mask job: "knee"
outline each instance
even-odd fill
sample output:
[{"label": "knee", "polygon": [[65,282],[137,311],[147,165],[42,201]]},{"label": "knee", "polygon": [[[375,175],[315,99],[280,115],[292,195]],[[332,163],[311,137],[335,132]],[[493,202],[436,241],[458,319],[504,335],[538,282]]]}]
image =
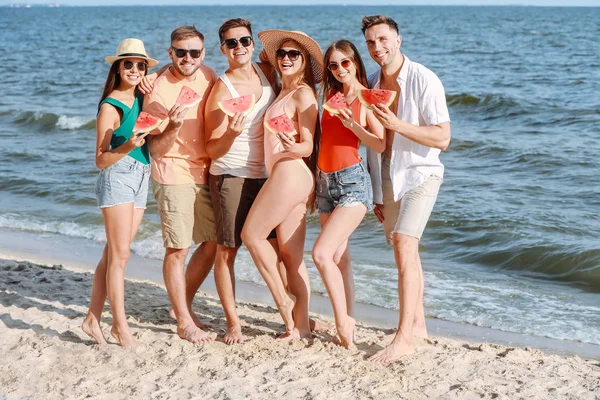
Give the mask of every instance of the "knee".
[{"label": "knee", "polygon": [[127,246],[127,248],[115,249],[109,252],[109,267],[113,268],[117,267],[118,268],[124,269],[130,257],[130,250]]},{"label": "knee", "polygon": [[327,267],[333,260],[333,256],[331,252],[321,246],[318,245],[313,248],[312,255],[313,260],[317,268],[320,272],[324,271]]},{"label": "knee", "polygon": [[231,269],[233,268],[234,262],[238,249],[239,248],[232,248],[224,246],[219,245],[216,252],[215,263],[215,268],[219,268],[228,267]]},{"label": "knee", "polygon": [[416,262],[418,255],[418,247],[419,243],[418,239],[413,237],[402,234],[393,234],[392,239],[395,257],[399,270],[404,271],[408,267],[409,267]]},{"label": "knee", "polygon": [[247,229],[245,225],[241,233],[241,239],[245,246],[250,249],[251,248],[255,247],[258,237],[255,235],[253,235],[251,229],[248,228]]},{"label": "knee", "polygon": [[179,265],[184,265],[187,255],[189,249],[182,249],[166,248],[165,260],[167,265],[172,265],[170,264]]}]

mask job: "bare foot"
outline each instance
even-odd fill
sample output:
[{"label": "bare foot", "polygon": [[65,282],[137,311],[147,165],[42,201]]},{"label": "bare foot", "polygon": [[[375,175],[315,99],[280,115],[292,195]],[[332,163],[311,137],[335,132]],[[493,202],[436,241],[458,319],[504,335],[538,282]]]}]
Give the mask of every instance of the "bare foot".
[{"label": "bare foot", "polygon": [[237,324],[230,326],[228,324],[226,333],[224,337],[224,342],[229,345],[235,344],[239,344],[244,343],[244,337],[241,330],[241,325]]},{"label": "bare foot", "polygon": [[121,331],[114,326],[111,329],[111,334],[115,340],[117,340],[122,347],[133,347],[137,345],[137,343],[133,337],[128,329]]},{"label": "bare foot", "polygon": [[297,329],[295,327],[291,332],[287,332],[287,331],[279,336],[278,335],[278,339],[283,340],[296,340],[300,339],[300,335]]},{"label": "bare foot", "polygon": [[[296,330],[294,321],[293,316],[293,309],[295,305],[295,299],[293,295],[288,295],[287,301],[279,307],[279,311],[284,323],[287,332],[282,335],[293,335],[294,330]],[[299,332],[297,336],[299,337]]]},{"label": "bare foot", "polygon": [[317,320],[309,319],[310,329],[313,332],[327,332],[335,330],[335,326],[330,324],[327,324],[323,322]]},{"label": "bare foot", "polygon": [[95,317],[88,315],[85,319],[81,326],[81,328],[84,332],[86,334],[97,342],[98,344],[103,345],[107,344],[106,340],[101,329],[99,324]]},{"label": "bare foot", "polygon": [[[190,315],[196,326],[201,329],[212,329],[213,327],[212,325],[208,324],[202,323],[195,313],[190,310]],[[169,315],[172,319],[177,320],[177,318],[173,309],[169,310]]]},{"label": "bare foot", "polygon": [[355,320],[349,316],[346,321],[341,325],[337,327],[338,336],[339,340],[339,344],[347,349],[353,348],[354,344],[354,334]]},{"label": "bare foot", "polygon": [[382,365],[387,366],[392,362],[399,359],[404,356],[409,355],[414,353],[414,349],[411,340],[406,340],[404,336],[400,330],[396,335],[393,340],[388,346],[383,349],[379,351],[369,358],[369,360]]},{"label": "bare foot", "polygon": [[177,326],[177,333],[180,338],[188,341],[194,344],[197,344],[211,342],[215,339],[213,336],[192,324],[185,326]]}]

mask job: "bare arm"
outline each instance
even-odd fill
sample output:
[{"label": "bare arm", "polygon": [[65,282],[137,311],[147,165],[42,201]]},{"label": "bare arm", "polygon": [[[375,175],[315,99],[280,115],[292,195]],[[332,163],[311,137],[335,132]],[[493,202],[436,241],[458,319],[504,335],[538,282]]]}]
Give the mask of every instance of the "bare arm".
[{"label": "bare arm", "polygon": [[258,55],[261,61],[257,64],[261,69],[265,75],[272,87],[277,96],[281,90],[281,86],[277,72],[271,65],[265,55],[264,50]]},{"label": "bare arm", "polygon": [[103,169],[117,162],[137,147],[141,147],[145,142],[145,138],[148,133],[138,136],[135,133],[131,135],[130,139],[117,148],[110,150],[110,144],[113,132],[118,126],[120,122],[120,116],[117,110],[109,104],[104,103],[102,106],[98,115],[96,133],[97,133],[95,162],[98,169]]},{"label": "bare arm", "polygon": [[169,68],[171,64],[167,64],[160,68],[157,72],[145,75],[138,86],[138,90],[143,94],[148,94],[152,92],[154,85],[155,80],[161,75]]},{"label": "bare arm", "polygon": [[352,131],[362,143],[379,153],[383,152],[385,149],[385,134],[383,126],[373,114],[372,110],[367,110],[366,115],[367,125],[371,131],[368,131],[353,119],[352,111],[349,109],[342,109],[338,115],[344,126]]},{"label": "bare arm", "polygon": [[442,150],[446,150],[450,142],[451,135],[450,122],[443,122],[435,125],[423,126],[417,126],[401,120],[386,106],[381,103],[373,107],[373,112],[384,128],[389,129],[413,141],[422,145]]},{"label": "bare arm", "polygon": [[245,120],[245,116],[241,113],[237,113],[232,117],[227,116],[218,106],[219,101],[231,97],[225,85],[219,79],[211,91],[207,101],[205,111],[205,144],[207,152],[210,158],[214,160],[218,159],[226,154],[231,147],[234,141],[239,135],[243,129]]}]

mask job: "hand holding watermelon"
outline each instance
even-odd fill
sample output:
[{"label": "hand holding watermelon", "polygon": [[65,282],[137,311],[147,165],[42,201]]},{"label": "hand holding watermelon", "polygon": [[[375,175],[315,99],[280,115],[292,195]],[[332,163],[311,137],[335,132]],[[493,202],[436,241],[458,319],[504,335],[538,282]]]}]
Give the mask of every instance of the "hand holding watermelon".
[{"label": "hand holding watermelon", "polygon": [[400,121],[397,117],[389,108],[386,104],[374,104],[370,107],[373,111],[374,116],[378,119],[385,129],[395,130],[396,121]]},{"label": "hand holding watermelon", "polygon": [[285,152],[294,152],[295,147],[297,143],[294,137],[287,134],[283,132],[278,132],[277,136],[281,142]]},{"label": "hand holding watermelon", "polygon": [[151,133],[149,132],[145,132],[141,133],[133,132],[135,133],[131,135],[129,139],[125,144],[126,145],[130,147],[132,149],[141,147],[145,144],[146,140],[145,138]]},{"label": "hand holding watermelon", "polygon": [[246,116],[243,112],[236,112],[234,115],[229,117],[229,121],[228,130],[231,133],[236,137],[240,135],[244,128]]},{"label": "hand holding watermelon", "polygon": [[344,126],[349,129],[352,130],[355,124],[352,111],[351,109],[339,109],[337,114],[336,115],[341,121]]}]

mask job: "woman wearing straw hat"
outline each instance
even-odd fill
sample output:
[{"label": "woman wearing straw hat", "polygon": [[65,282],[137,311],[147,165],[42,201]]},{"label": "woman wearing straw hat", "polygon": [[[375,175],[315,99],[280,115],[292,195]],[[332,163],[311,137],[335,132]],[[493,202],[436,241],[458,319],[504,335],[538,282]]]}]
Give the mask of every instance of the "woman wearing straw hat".
[{"label": "woman wearing straw hat", "polygon": [[106,340],[100,327],[101,316],[107,295],[110,303],[113,319],[111,334],[122,346],[132,346],[136,344],[126,320],[124,305],[124,271],[130,255],[130,245],[142,221],[147,199],[150,160],[145,137],[149,133],[134,134],[133,127],[141,110],[143,97],[137,90],[137,86],[145,75],[149,67],[156,66],[159,62],[147,56],[142,40],[130,38],[122,41],[119,45],[115,56],[109,56],[104,59],[111,65],[100,102],[97,118],[96,166],[101,170],[96,183],[96,193],[98,204],[104,218],[107,241],[95,273],[89,310],[82,326],[84,332],[101,344],[105,344]]},{"label": "woman wearing straw hat", "polygon": [[[321,79],[323,70],[321,49],[315,41],[302,32],[278,30],[266,30],[258,34],[269,62],[280,73],[283,89],[265,114],[265,121],[285,114],[293,121],[296,135],[289,135],[282,132],[274,134],[265,128],[265,163],[269,177],[257,197],[249,213],[242,232],[242,239],[270,290],[284,322],[287,331],[280,337],[293,339],[310,336],[308,310],[310,289],[307,270],[303,258],[306,224],[306,213],[308,204],[314,189],[314,170],[318,153],[319,136],[318,109],[315,86]],[[294,299],[288,294],[278,267],[277,253],[266,238],[274,227],[277,231],[277,239],[281,257],[285,267],[289,291]],[[307,167],[306,159],[311,168]]]}]

